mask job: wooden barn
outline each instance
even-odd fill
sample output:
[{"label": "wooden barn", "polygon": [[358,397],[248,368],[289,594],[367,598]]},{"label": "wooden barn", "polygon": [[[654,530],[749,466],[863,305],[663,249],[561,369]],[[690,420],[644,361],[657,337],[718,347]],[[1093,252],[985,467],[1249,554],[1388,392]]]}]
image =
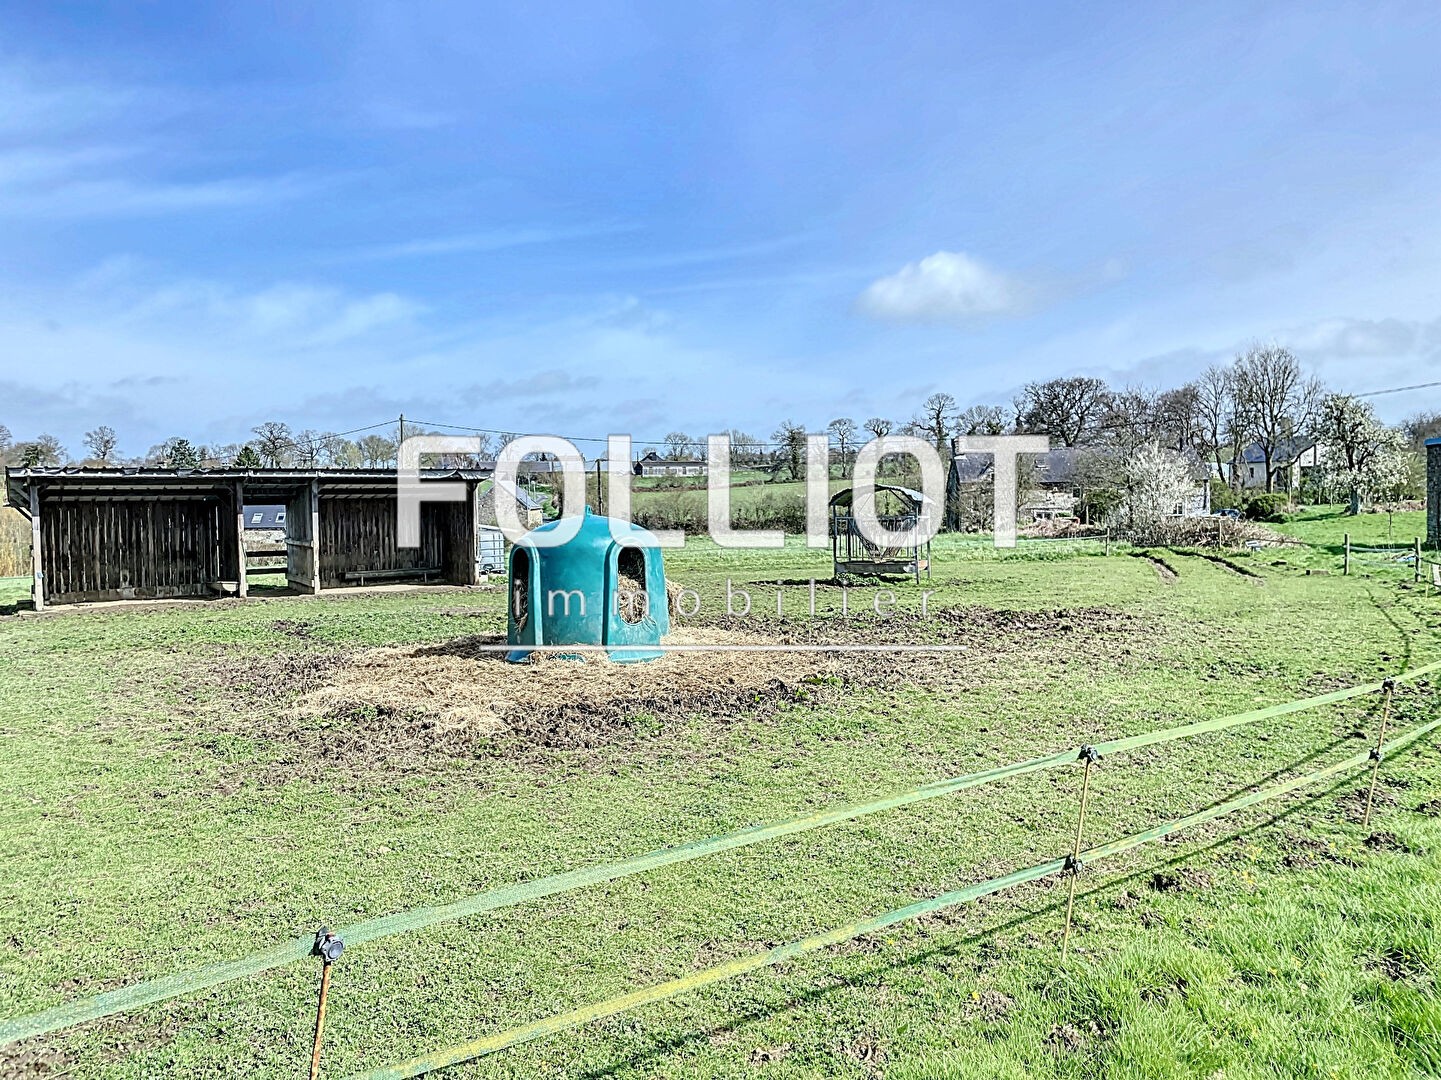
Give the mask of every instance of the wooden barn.
[{"label": "wooden barn", "polygon": [[424,470],[421,483],[464,483],[466,500],[421,504],[421,547],[405,550],[397,545],[397,473],[393,470],[287,469],[21,469],[6,470],[6,498],[31,520],[35,606],[115,600],[247,595],[244,511],[247,505],[284,505],[285,573],[291,589],[309,594],[340,587],[409,580],[471,585],[477,581],[477,487],[491,476],[490,470]]}]

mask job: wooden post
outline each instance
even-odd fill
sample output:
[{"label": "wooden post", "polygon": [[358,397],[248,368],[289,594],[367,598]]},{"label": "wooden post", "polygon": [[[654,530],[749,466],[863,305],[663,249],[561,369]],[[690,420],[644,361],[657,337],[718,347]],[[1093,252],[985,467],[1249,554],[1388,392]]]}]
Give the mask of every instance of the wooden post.
[{"label": "wooden post", "polygon": [[1393,679],[1387,678],[1383,683],[1383,704],[1376,744],[1371,752],[1372,772],[1366,798],[1362,825],[1369,828],[1375,791],[1377,786],[1379,770],[1382,758],[1382,748],[1384,744],[1391,709],[1395,683]]},{"label": "wooden post", "polygon": [[32,548],[32,597],[34,609],[38,611],[44,610],[46,597],[42,543],[42,536],[39,487],[32,476],[29,485],[29,512],[31,520]]},{"label": "wooden post", "polygon": [[1100,759],[1093,747],[1088,745],[1081,748],[1079,757],[1084,763],[1083,782],[1080,799],[1076,831],[1071,855],[1067,862],[1069,880],[1062,954],[1062,964],[1068,957],[1077,880],[1081,868],[1080,857],[1084,826],[1087,809],[1092,765]]},{"label": "wooden post", "polygon": [[1351,559],[1351,544],[1349,532],[1344,534],[1343,576],[1349,575],[1349,571]]},{"label": "wooden post", "polygon": [[237,532],[236,545],[238,564],[237,577],[238,583],[237,596],[243,599],[248,597],[248,586],[246,568],[244,493],[243,481],[237,481],[234,486],[235,514]]},{"label": "wooden post", "polygon": [[1413,583],[1420,583],[1422,578],[1421,565],[1422,565],[1421,552],[1421,538],[1418,536],[1413,539]]},{"label": "wooden post", "polygon": [[311,480],[310,490],[311,544],[311,592],[318,595],[321,590],[321,548],[319,532],[319,478]]}]

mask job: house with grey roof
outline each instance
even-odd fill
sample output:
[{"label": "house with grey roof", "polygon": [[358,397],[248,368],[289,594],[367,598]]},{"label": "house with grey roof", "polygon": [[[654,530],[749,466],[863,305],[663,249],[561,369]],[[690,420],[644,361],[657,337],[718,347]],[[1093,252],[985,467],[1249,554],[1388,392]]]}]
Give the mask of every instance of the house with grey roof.
[{"label": "house with grey roof", "polygon": [[[1314,439],[1306,438],[1282,439],[1273,450],[1270,474],[1274,477],[1273,490],[1291,492],[1298,490],[1309,475],[1326,463],[1326,448]],[[1233,463],[1233,478],[1242,488],[1248,490],[1265,490],[1267,486],[1266,456],[1260,444],[1252,441]]]},{"label": "house with grey roof", "polygon": [[[1044,454],[1023,456],[1018,464],[1018,518],[1022,521],[1074,516],[1085,493],[1108,486],[1122,451],[1115,447],[1056,447]],[[993,456],[985,453],[955,452],[952,456],[947,489],[947,527],[965,528],[968,506],[977,502],[976,492],[989,494],[993,481]],[[1210,513],[1209,490],[1205,468],[1194,455],[1178,453],[1188,464],[1195,483],[1190,498],[1176,510],[1180,516],[1198,516]]]}]

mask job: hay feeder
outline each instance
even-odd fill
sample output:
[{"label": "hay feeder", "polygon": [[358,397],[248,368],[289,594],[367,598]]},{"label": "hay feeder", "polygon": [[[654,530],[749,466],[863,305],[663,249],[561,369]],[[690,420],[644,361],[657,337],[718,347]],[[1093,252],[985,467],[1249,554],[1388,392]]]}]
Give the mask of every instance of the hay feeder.
[{"label": "hay feeder", "polygon": [[587,506],[575,536],[560,545],[546,546],[540,538],[557,530],[565,520],[547,523],[522,537],[512,549],[509,562],[508,659],[519,662],[535,651],[527,646],[579,645],[604,646],[612,662],[637,662],[660,657],[659,641],[670,629],[662,551],[654,534],[625,521],[594,515]]}]

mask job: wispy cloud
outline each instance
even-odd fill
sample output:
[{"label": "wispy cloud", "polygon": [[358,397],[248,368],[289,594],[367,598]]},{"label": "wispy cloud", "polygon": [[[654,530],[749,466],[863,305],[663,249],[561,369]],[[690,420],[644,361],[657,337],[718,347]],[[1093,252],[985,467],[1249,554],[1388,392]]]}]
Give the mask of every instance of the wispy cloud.
[{"label": "wispy cloud", "polygon": [[424,306],[390,291],[358,296],[334,287],[294,282],[282,282],[250,293],[211,282],[198,281],[167,285],[137,299],[123,318],[130,323],[176,322],[194,331],[246,336],[293,348],[310,348],[336,345],[408,323],[425,310]]},{"label": "wispy cloud", "polygon": [[223,178],[188,182],[123,177],[76,178],[54,183],[8,183],[0,175],[0,214],[78,217],[117,217],[158,215],[269,203],[297,198],[324,186],[317,178],[298,175]]},{"label": "wispy cloud", "polygon": [[940,251],[875,281],[857,299],[859,310],[873,317],[897,322],[962,322],[986,316],[1016,313],[1025,309],[1032,298],[1030,289],[1016,278],[988,266],[965,253]]},{"label": "wispy cloud", "polygon": [[164,125],[169,118],[196,112],[200,105],[179,93],[155,87],[68,81],[61,72],[15,63],[0,73],[0,133],[9,145],[0,154],[0,215],[73,217],[134,216],[189,212],[293,199],[323,187],[320,177],[294,170],[279,174],[205,175],[188,154],[176,148]]},{"label": "wispy cloud", "polygon": [[348,257],[360,260],[382,260],[490,252],[525,246],[549,244],[631,231],[635,227],[615,222],[599,222],[575,226],[545,226],[505,227],[411,240],[363,248]]}]

